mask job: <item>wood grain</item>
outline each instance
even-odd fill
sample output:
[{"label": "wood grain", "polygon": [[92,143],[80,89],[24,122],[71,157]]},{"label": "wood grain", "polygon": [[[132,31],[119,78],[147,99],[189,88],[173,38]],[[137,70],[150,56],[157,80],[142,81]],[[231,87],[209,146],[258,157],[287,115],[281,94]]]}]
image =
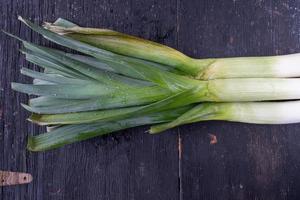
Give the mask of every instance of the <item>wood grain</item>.
[{"label": "wood grain", "polygon": [[[299,159],[295,160],[295,152],[299,152],[300,135],[298,134],[300,126],[296,125],[268,126],[221,122],[209,122],[180,127],[182,139],[182,199],[296,199],[300,199],[300,194],[298,190],[300,173],[296,170],[299,166]],[[300,16],[299,11],[300,3],[295,1],[222,1],[211,0],[195,2],[189,1],[180,3],[179,49],[192,56],[199,57],[221,57],[240,56],[273,55],[300,52],[299,32],[300,28],[299,20]],[[209,136],[211,133],[217,137],[217,144],[211,145]]]},{"label": "wood grain", "polygon": [[[34,180],[30,185],[15,186],[0,188],[0,200],[26,200],[95,199],[106,200],[161,199],[165,200],[232,199],[300,199],[300,137],[299,133],[300,125],[276,126],[249,125],[240,123],[210,122],[183,126],[160,135],[152,136],[145,133],[146,127],[131,129],[109,136],[97,138],[53,151],[42,153],[31,153],[25,150],[27,135],[40,133],[45,130],[32,125],[25,120],[28,114],[19,104],[27,101],[27,96],[10,90],[10,81],[29,82],[30,80],[19,74],[20,66],[28,66],[18,51],[18,42],[0,33],[0,170],[27,171],[33,174]],[[45,21],[52,21],[59,17],[67,18],[83,26],[104,27],[143,37],[169,45],[195,57],[220,57],[282,54],[300,52],[299,32],[300,28],[300,5],[299,1],[283,0],[257,0],[249,1],[235,0],[221,1],[215,0],[187,1],[175,0],[123,0],[49,0],[2,0],[0,4],[1,12],[0,28],[18,35],[27,40],[53,47],[62,48],[47,41],[18,22],[17,15],[21,15],[38,23]],[[210,144],[210,134],[216,136],[217,144]]]}]

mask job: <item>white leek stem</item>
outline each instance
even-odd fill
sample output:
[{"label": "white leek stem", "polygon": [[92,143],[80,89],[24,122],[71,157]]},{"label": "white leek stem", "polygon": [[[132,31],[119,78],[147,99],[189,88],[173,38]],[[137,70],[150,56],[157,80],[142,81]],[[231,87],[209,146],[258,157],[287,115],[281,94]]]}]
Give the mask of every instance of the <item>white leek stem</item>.
[{"label": "white leek stem", "polygon": [[300,123],[300,101],[288,101],[286,102],[265,102],[243,103],[239,103],[231,104],[228,110],[228,115],[226,120],[231,121],[244,122],[248,123],[263,124],[279,124]]},{"label": "white leek stem", "polygon": [[266,78],[268,79],[258,78],[255,79],[251,78],[246,78],[244,79],[220,79],[212,80],[208,81],[208,90],[212,100],[221,102],[234,101],[254,101],[277,100],[300,99],[300,78]]},{"label": "white leek stem", "polygon": [[151,126],[150,133],[158,133],[167,129],[175,127],[183,124],[187,124],[201,121],[214,120],[221,120],[239,122],[259,124],[281,124],[300,123],[300,101],[287,101],[285,102],[256,102],[234,103],[202,103],[188,111],[182,115],[172,122],[154,126]]},{"label": "white leek stem", "polygon": [[300,77],[300,53],[296,54],[284,55],[279,56],[257,57],[242,57],[228,58],[206,59],[202,59],[196,60],[202,68],[199,72],[196,78],[204,80],[212,79],[225,78],[269,78],[292,77]]}]

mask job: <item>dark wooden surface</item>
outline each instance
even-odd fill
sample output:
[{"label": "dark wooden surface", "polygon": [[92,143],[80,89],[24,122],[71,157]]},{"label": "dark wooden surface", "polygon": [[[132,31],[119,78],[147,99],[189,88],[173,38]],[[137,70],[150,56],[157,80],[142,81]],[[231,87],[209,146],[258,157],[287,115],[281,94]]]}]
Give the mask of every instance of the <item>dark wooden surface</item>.
[{"label": "dark wooden surface", "polygon": [[[28,65],[18,51],[19,43],[0,33],[0,170],[24,171],[32,173],[34,177],[33,183],[29,185],[6,187],[0,188],[0,200],[56,200],[69,199],[132,200],[149,199],[153,200],[244,199],[300,199],[300,125],[269,126],[219,122],[200,123],[181,127],[156,136],[151,136],[146,133],[147,127],[134,128],[116,134],[79,143],[56,150],[43,153],[31,153],[25,150],[27,135],[40,133],[42,129],[32,125],[25,120],[28,114],[19,104],[27,101],[27,96],[13,92],[10,88],[10,81],[30,82],[18,73],[21,65]],[[0,5],[1,13],[0,28],[21,36],[22,38],[42,44],[54,46],[26,28],[17,21],[17,15],[21,15],[38,23],[45,21],[52,21],[59,17],[67,18],[84,26],[105,27],[132,34],[163,43],[176,48],[194,57],[218,57],[284,54],[300,52],[300,2],[293,0],[288,1],[262,0],[203,0],[199,1],[161,0],[108,0],[104,1],[88,0],[1,0]],[[217,136],[217,144],[210,144],[209,133]]]}]

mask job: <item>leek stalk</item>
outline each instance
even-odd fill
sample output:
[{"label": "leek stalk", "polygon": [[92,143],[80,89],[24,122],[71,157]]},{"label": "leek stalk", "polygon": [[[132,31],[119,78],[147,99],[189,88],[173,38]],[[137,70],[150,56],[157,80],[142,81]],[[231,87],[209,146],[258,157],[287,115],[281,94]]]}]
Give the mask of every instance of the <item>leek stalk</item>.
[{"label": "leek stalk", "polygon": [[300,77],[300,68],[298,67],[300,63],[300,54],[294,54],[278,56],[252,57],[219,58],[197,59],[192,58],[170,47],[147,40],[107,29],[91,28],[85,28],[77,25],[64,19],[59,18],[55,23],[45,23],[44,27],[54,32],[85,43],[103,49],[123,55],[142,59],[158,63],[172,67],[180,71],[197,79],[204,80],[226,78],[241,78],[292,77]]},{"label": "leek stalk", "polygon": [[29,138],[28,149],[32,151],[42,151],[60,147],[69,144],[94,137],[107,134],[124,129],[137,126],[167,122],[162,124],[152,126],[149,132],[152,134],[158,133],[167,129],[173,128],[180,125],[211,120],[222,120],[240,122],[262,124],[281,124],[300,123],[300,101],[291,101],[289,102],[255,102],[233,103],[204,103],[196,105],[192,105],[176,109],[127,119],[116,122],[100,122],[77,124],[66,125],[56,128],[50,132],[41,134],[37,136],[33,136]]},{"label": "leek stalk", "polygon": [[175,120],[171,122],[154,126],[151,127],[150,132],[152,134],[184,124],[192,123],[196,122],[212,120],[221,120],[239,122],[259,124],[283,124],[300,123],[300,101],[287,101],[285,102],[255,102],[233,103],[204,103],[194,107],[185,113],[181,115]]}]

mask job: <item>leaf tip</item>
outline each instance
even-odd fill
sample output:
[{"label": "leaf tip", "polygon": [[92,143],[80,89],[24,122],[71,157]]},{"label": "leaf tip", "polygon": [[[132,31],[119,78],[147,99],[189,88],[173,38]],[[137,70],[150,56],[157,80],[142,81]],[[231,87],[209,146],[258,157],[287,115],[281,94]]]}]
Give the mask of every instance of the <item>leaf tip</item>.
[{"label": "leaf tip", "polygon": [[18,83],[14,82],[11,82],[11,89],[13,90],[17,90],[18,86]]},{"label": "leaf tip", "polygon": [[41,115],[37,113],[32,113],[32,114],[27,120],[33,123],[35,123],[42,126],[43,125],[47,125],[41,121],[42,115]]},{"label": "leaf tip", "polygon": [[22,22],[26,24],[26,20],[25,19],[24,20],[22,16],[18,15],[17,19]]},{"label": "leaf tip", "polygon": [[150,127],[149,134],[156,134],[164,131],[174,127],[175,126],[170,126],[170,124],[168,123],[165,123],[156,125]]},{"label": "leaf tip", "polygon": [[39,151],[36,149],[36,144],[35,140],[33,136],[29,136],[27,142],[27,150],[35,152]]},{"label": "leaf tip", "polygon": [[150,127],[150,129],[146,131],[146,133],[153,134],[157,134],[158,133],[155,129],[154,127]]},{"label": "leaf tip", "polygon": [[13,38],[18,40],[22,42],[23,40],[17,36],[10,33],[2,29],[0,30],[6,35]]},{"label": "leaf tip", "polygon": [[25,109],[30,112],[32,112],[32,110],[30,106],[23,103],[21,103],[21,106]]}]

